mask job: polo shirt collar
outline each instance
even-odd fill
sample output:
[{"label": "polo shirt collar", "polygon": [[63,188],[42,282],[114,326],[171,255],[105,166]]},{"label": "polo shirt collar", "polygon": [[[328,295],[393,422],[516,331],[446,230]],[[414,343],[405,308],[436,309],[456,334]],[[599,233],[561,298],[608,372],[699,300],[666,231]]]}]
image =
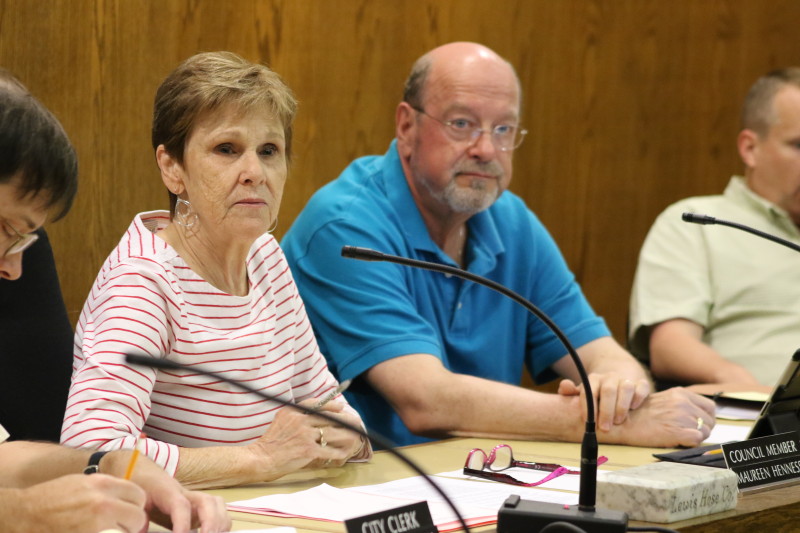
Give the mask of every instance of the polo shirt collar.
[{"label": "polo shirt collar", "polygon": [[500,198],[488,209],[478,213],[469,220],[470,239],[472,256],[470,270],[480,274],[493,270],[497,263],[497,257],[506,251],[495,221],[495,216],[502,216],[502,208],[497,204],[507,192],[503,192]]},{"label": "polo shirt collar", "polygon": [[[436,256],[443,263],[456,265],[438,246],[430,237],[425,223],[413,197],[403,171],[395,139],[391,144],[383,159],[383,166],[381,174],[388,199],[392,204],[399,219],[407,241],[415,250],[429,253]],[[471,271],[489,271],[496,263],[496,256],[505,250],[494,220],[494,213],[498,210],[497,201],[492,207],[471,217],[468,223],[470,234],[469,246],[473,254],[469,267]]]},{"label": "polo shirt collar", "polygon": [[387,197],[394,209],[399,221],[400,226],[407,240],[414,249],[435,253],[440,249],[431,239],[426,226],[412,195],[404,174],[397,148],[396,138],[391,144],[383,159],[383,166],[381,174]]},{"label": "polo shirt collar", "polygon": [[800,230],[794,223],[786,211],[756,193],[749,188],[744,177],[740,176],[733,176],[723,194],[733,202],[742,206],[763,214],[765,218],[784,230],[795,238],[800,237]]}]

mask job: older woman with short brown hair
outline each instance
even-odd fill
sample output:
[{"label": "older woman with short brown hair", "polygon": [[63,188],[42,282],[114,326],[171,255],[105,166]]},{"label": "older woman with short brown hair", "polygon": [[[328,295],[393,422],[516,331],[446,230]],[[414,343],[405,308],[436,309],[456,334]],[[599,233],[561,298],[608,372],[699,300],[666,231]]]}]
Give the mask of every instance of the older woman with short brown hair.
[{"label": "older woman with short brown hair", "polygon": [[[319,417],[307,416],[190,371],[170,372],[127,366],[123,355],[132,351],[214,371],[281,399],[308,405],[337,386],[320,351],[282,251],[269,231],[276,224],[291,152],[292,123],[297,107],[295,97],[275,72],[228,52],[193,55],[170,74],[158,89],[155,100],[152,138],[161,177],[169,192],[171,210],[140,213],[102,267],[81,315],[76,332],[75,366],[62,435],[63,444],[107,450],[130,447],[144,431],[146,453],[180,481],[192,487],[216,487],[270,480],[299,469],[342,465],[348,460],[369,458],[371,451],[358,436]],[[349,424],[362,425],[357,413],[342,398],[322,408]]]}]

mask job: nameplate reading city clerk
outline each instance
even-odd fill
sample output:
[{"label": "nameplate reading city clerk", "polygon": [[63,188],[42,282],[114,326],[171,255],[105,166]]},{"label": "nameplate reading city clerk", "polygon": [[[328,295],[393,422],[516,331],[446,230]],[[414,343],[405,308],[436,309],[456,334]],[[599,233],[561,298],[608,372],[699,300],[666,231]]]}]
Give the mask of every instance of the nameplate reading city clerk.
[{"label": "nameplate reading city clerk", "polygon": [[726,444],[721,446],[727,467],[738,475],[738,487],[740,491],[768,485],[796,482],[800,479],[800,433],[795,431]]},{"label": "nameplate reading city clerk", "polygon": [[427,502],[416,503],[344,521],[347,533],[439,533],[433,522]]}]

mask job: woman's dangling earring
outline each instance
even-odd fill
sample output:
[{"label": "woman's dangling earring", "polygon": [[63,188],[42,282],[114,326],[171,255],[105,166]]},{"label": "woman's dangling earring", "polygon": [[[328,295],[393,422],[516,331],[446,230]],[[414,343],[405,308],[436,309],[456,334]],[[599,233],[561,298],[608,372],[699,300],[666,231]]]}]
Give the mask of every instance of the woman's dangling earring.
[{"label": "woman's dangling earring", "polygon": [[175,220],[178,225],[187,228],[194,226],[198,219],[198,215],[194,210],[190,202],[181,198],[177,198],[175,209]]},{"label": "woman's dangling earring", "polygon": [[267,230],[267,233],[271,233],[270,234],[277,228],[278,222],[278,218],[276,217],[275,221],[271,228]]}]

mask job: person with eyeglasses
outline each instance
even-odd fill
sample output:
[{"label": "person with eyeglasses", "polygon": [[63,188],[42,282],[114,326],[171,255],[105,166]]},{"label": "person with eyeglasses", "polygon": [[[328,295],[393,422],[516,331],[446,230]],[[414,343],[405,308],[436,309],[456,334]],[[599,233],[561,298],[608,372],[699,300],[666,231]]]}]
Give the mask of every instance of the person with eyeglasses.
[{"label": "person with eyeglasses", "polygon": [[[593,312],[547,230],[519,197],[507,190],[512,176],[512,157],[528,133],[520,122],[521,86],[513,67],[493,51],[477,43],[457,42],[438,47],[417,60],[406,83],[403,100],[396,108],[396,136],[383,156],[360,157],[312,197],[281,242],[323,352],[340,380],[354,379],[346,395],[370,427],[402,446],[445,436],[488,436],[577,441],[582,437],[585,405],[576,369],[564,348],[546,327],[516,303],[492,291],[456,278],[393,264],[352,261],[340,257],[342,245],[366,247],[387,253],[460,267],[504,285],[530,299],[561,326],[586,365],[598,403],[598,435],[602,442],[658,446],[697,445],[707,437],[715,419],[713,402],[682,389],[651,395],[651,386],[641,366],[611,336],[603,320]],[[547,394],[519,387],[524,366],[539,382],[564,377],[556,394]]]},{"label": "person with eyeglasses", "polygon": [[29,233],[23,234],[14,228],[9,222],[5,222],[3,230],[4,228],[7,240],[9,244],[3,254],[3,258],[13,256],[21,253],[32,245],[40,237],[35,233]]},{"label": "person with eyeglasses", "polygon": [[[0,413],[0,531],[11,533],[37,531],[43,532],[120,530],[141,532],[151,518],[180,532],[187,532],[194,526],[204,533],[227,531],[231,523],[221,498],[187,490],[149,459],[139,459],[130,481],[124,479],[133,451],[123,450],[98,454],[88,450],[76,450],[53,443],[14,440],[3,425],[5,412],[28,409],[23,396],[14,405],[4,395]],[[77,190],[77,158],[73,147],[57,119],[9,72],[0,67],[0,303],[11,312],[24,306],[25,302],[11,300],[10,286],[21,283],[23,253],[38,241],[45,242],[36,231],[49,219],[58,219],[69,211]],[[9,360],[21,354],[5,352],[17,332],[4,329],[0,346],[5,380],[20,379]],[[23,324],[17,317],[14,325],[17,331],[41,326],[41,322]],[[36,390],[48,382],[44,379],[25,386]],[[48,354],[37,354],[40,362],[47,361]],[[4,312],[0,320],[9,320]]]}]

